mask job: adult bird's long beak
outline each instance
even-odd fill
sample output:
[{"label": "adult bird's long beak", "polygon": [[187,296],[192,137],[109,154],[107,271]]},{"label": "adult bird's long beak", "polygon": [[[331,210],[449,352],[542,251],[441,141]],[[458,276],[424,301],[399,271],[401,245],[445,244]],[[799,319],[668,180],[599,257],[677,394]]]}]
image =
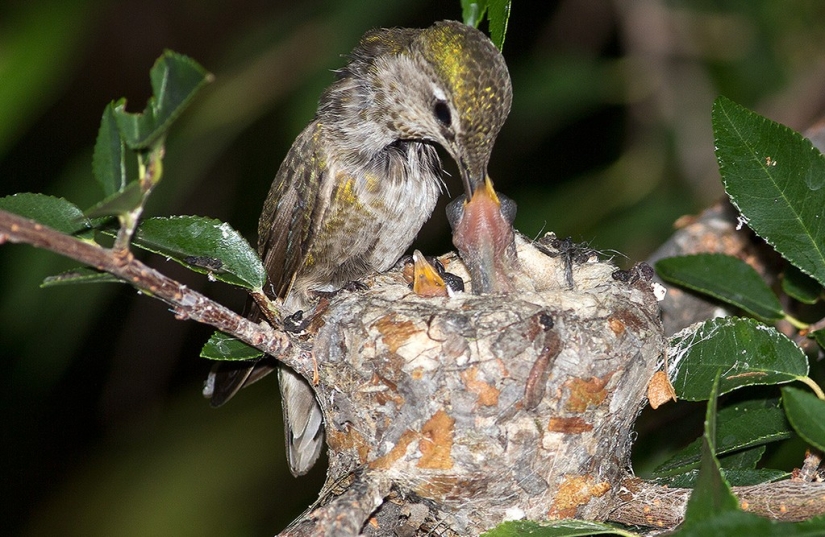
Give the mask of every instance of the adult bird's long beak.
[{"label": "adult bird's long beak", "polygon": [[465,185],[466,195],[455,200],[447,206],[447,216],[453,230],[453,241],[472,278],[472,290],[474,294],[482,294],[500,292],[514,291],[513,272],[517,267],[517,260],[515,248],[515,236],[512,224],[516,214],[516,205],[512,200],[495,192],[491,179],[486,174],[483,181],[474,182],[470,176],[462,173]]}]

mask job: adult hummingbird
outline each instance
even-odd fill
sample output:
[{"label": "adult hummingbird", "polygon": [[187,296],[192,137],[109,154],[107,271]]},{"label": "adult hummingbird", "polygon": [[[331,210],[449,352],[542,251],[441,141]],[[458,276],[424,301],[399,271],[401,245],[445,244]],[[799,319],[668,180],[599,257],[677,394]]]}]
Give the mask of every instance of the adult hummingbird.
[{"label": "adult hummingbird", "polygon": [[[426,29],[379,29],[366,32],[333,83],[320,97],[316,116],[293,143],[272,184],[259,221],[258,249],[268,273],[267,294],[280,301],[285,314],[311,308],[315,292],[334,291],[368,274],[388,270],[406,250],[432,212],[442,188],[442,166],[434,145],[441,145],[457,163],[467,200],[484,181],[492,147],[511,106],[512,88],[504,58],[482,32],[456,21],[441,21]],[[323,416],[308,381],[269,357],[255,362],[221,365],[213,374],[212,406],[220,406],[240,389],[274,368],[278,368],[290,471],[297,476],[306,473],[316,462],[323,444]]]}]

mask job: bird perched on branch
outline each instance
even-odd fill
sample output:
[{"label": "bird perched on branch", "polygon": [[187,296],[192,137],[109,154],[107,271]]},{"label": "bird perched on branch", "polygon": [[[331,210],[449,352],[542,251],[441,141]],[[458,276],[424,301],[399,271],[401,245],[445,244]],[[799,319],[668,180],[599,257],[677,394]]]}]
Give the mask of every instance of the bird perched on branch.
[{"label": "bird perched on branch", "polygon": [[[512,91],[508,70],[499,51],[482,32],[458,22],[445,20],[425,29],[382,29],[366,32],[332,85],[322,94],[316,116],[298,137],[280,167],[265,202],[259,225],[258,249],[268,273],[267,294],[282,301],[280,308],[286,314],[311,308],[315,292],[334,291],[371,273],[388,270],[409,246],[433,210],[442,186],[441,164],[434,145],[441,145],[457,163],[468,200],[484,181],[493,143],[511,107]],[[312,388],[304,378],[268,357],[258,362],[222,365],[214,374],[213,406],[220,406],[241,388],[276,367],[279,372],[289,465],[294,476],[304,474],[315,464],[323,444],[323,418]]]}]

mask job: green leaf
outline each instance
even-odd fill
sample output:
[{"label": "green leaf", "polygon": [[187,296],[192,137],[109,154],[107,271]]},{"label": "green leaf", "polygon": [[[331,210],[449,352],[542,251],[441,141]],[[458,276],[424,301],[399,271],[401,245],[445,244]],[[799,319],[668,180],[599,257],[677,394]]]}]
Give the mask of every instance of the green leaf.
[{"label": "green leaf", "polygon": [[824,288],[815,280],[802,272],[793,265],[789,265],[784,272],[784,276],[782,280],[782,289],[786,294],[800,302],[807,304],[814,304],[821,296]]},{"label": "green leaf", "polygon": [[[776,406],[765,407],[765,401],[756,401],[738,404],[721,410],[717,417],[717,437],[716,454],[726,454],[789,438],[792,432],[782,409]],[[662,477],[682,473],[698,466],[701,459],[702,439],[697,439],[654,470],[653,475]]]},{"label": "green leaf", "polygon": [[150,70],[150,76],[153,93],[144,111],[138,114],[125,112],[126,100],[121,100],[115,106],[113,112],[120,132],[128,147],[134,150],[142,150],[153,146],[166,132],[170,126],[189,104],[196,93],[206,84],[212,80],[212,75],[191,58],[166,50]]},{"label": "green leaf", "polygon": [[[773,482],[790,477],[789,473],[781,470],[767,469],[725,469],[724,474],[725,478],[731,486],[748,486]],[[692,469],[685,473],[672,476],[654,479],[657,484],[674,488],[694,488],[699,473],[698,469]]]},{"label": "green leaf", "polygon": [[80,267],[76,269],[45,278],[41,285],[42,288],[59,286],[63,285],[93,283],[124,283],[124,281],[106,272],[99,271],[88,267]]},{"label": "green leaf", "polygon": [[715,134],[716,154],[726,191],[751,228],[793,264],[825,286],[825,220],[822,213],[825,201],[825,159],[811,142],[789,128],[760,116],[720,96],[713,105],[713,125]]},{"label": "green leaf", "polygon": [[236,361],[251,360],[259,358],[264,355],[262,352],[244,343],[239,340],[221,332],[214,332],[202,349],[200,355],[203,358],[222,361]]},{"label": "green leaf", "polygon": [[715,454],[717,433],[716,429],[717,399],[720,392],[720,381],[721,371],[717,370],[712,382],[707,406],[701,452],[701,463],[695,487],[687,503],[684,523],[685,527],[699,521],[707,519],[714,515],[738,509],[738,502],[731,492],[729,484],[725,481]]},{"label": "green leaf", "polygon": [[91,228],[91,224],[79,208],[65,199],[34,193],[21,193],[0,198],[0,209],[34,220],[55,230],[67,234],[74,234]]},{"label": "green leaf", "polygon": [[760,469],[725,469],[724,474],[727,481],[733,486],[749,486],[774,482],[789,478],[791,474],[789,472],[775,469],[762,468]]},{"label": "green leaf", "polygon": [[126,148],[118,129],[114,113],[115,103],[110,103],[104,110],[93,154],[93,172],[104,193],[104,197],[109,197],[123,189],[127,183],[127,171],[125,159]]},{"label": "green leaf", "polygon": [[465,24],[477,28],[486,14],[489,22],[489,30],[491,39],[498,49],[502,51],[508,25],[511,9],[512,0],[461,0],[462,10],[462,17]]},{"label": "green leaf", "polygon": [[656,270],[663,279],[712,296],[729,303],[763,319],[778,320],[785,316],[779,300],[755,270],[748,264],[734,257],[721,254],[698,254],[661,259],[656,264]]},{"label": "green leaf", "polygon": [[811,334],[815,340],[821,348],[825,349],[825,329],[821,329],[823,330],[818,330],[814,332]]},{"label": "green leaf", "polygon": [[747,449],[725,456],[718,456],[721,468],[725,469],[726,478],[729,470],[736,470],[755,469],[757,464],[765,453],[766,447],[763,445],[753,448]]},{"label": "green leaf", "polygon": [[253,290],[261,290],[266,280],[265,271],[258,255],[241,235],[227,224],[218,220],[195,216],[173,216],[175,217],[153,218],[144,220],[137,229],[134,240],[135,245],[150,251],[169,257],[195,271],[213,276],[219,280]]},{"label": "green leaf", "polygon": [[482,537],[518,537],[522,536],[539,537],[573,537],[610,534],[631,537],[639,535],[604,523],[579,520],[561,520],[551,522],[513,521],[502,523],[494,529],[482,534]]},{"label": "green leaf", "polygon": [[706,537],[711,536],[742,537],[819,537],[825,534],[825,518],[819,517],[798,523],[778,522],[754,514],[741,511],[728,511],[697,521],[691,524],[684,524],[677,532],[670,534],[674,537]]},{"label": "green leaf", "polygon": [[487,9],[488,0],[461,0],[462,10],[462,17],[465,24],[477,28],[483,17]]},{"label": "green leaf", "polygon": [[825,402],[809,392],[794,387],[783,387],[782,391],[783,397],[783,404],[790,422],[798,434],[807,442],[820,450],[825,450]]},{"label": "green leaf", "polygon": [[511,9],[511,0],[489,0],[488,15],[490,36],[492,41],[499,50],[502,50],[506,35]]},{"label": "green leaf", "polygon": [[86,215],[92,218],[108,216],[119,216],[127,214],[140,208],[144,202],[145,194],[138,180],[129,183],[121,190],[111,195],[93,206],[86,211]]},{"label": "green leaf", "polygon": [[785,336],[774,329],[755,320],[732,317],[712,319],[689,327],[673,336],[669,343],[669,358],[675,373],[670,375],[672,383],[679,398],[695,401],[707,399],[711,382],[717,370],[722,369],[721,393],[727,393],[742,386],[780,384],[808,375],[808,360],[799,347]]}]

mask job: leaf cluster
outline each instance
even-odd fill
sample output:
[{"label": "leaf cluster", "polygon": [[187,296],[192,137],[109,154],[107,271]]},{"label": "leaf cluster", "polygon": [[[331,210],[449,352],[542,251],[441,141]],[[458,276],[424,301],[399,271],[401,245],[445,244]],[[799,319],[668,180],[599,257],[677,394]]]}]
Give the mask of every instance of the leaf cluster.
[{"label": "leaf cluster", "polygon": [[[33,193],[22,193],[0,198],[0,208],[31,219],[64,233],[103,247],[114,237],[113,251],[125,256],[133,246],[164,256],[210,278],[260,293],[266,278],[260,258],[245,239],[227,223],[201,216],[181,216],[141,218],[144,207],[152,191],[163,177],[164,144],[168,131],[202,88],[212,80],[212,75],[191,58],[167,50],[156,62],[149,73],[153,94],[142,113],[127,113],[125,98],[110,103],[103,112],[93,155],[93,174],[103,193],[101,201],[84,211],[66,199]],[[45,279],[43,286],[123,281],[92,267],[80,267]],[[238,359],[251,356],[250,348],[236,341],[228,349],[237,349]]]}]

